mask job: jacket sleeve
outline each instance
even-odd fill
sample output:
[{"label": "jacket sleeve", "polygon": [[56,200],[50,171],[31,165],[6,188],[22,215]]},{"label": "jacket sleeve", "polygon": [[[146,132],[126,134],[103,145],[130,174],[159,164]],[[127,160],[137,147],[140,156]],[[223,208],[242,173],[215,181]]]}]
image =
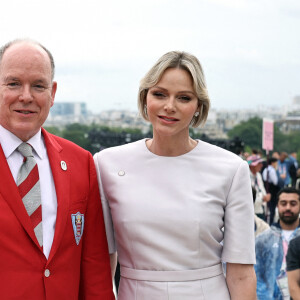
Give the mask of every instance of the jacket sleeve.
[{"label": "jacket sleeve", "polygon": [[113,294],[108,250],[105,232],[103,217],[99,192],[96,173],[93,159],[90,153],[88,153],[88,164],[90,181],[89,194],[84,227],[83,246],[82,251],[80,285],[79,299],[90,300],[102,299],[107,300],[115,299]]},{"label": "jacket sleeve", "polygon": [[263,241],[260,235],[260,237],[256,239],[255,252],[256,250],[256,263],[254,266],[256,274],[257,280],[257,299],[260,300],[273,300],[273,298],[270,292],[270,287],[268,287],[269,280],[268,275],[267,271],[266,273],[267,268],[266,263],[265,265],[266,260],[264,257],[265,245]]}]

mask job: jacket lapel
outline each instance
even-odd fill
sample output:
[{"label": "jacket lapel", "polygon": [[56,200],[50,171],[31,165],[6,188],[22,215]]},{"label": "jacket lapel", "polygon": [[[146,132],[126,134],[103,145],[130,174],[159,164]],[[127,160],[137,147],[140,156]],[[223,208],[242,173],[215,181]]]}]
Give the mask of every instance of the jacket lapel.
[{"label": "jacket lapel", "polygon": [[27,233],[31,238],[40,250],[42,250],[38,242],[33,229],[32,223],[28,214],[25,208],[18,190],[18,188],[14,180],[4,154],[4,153],[2,148],[0,144],[0,162],[1,166],[0,179],[1,184],[0,185],[0,193],[5,201],[7,202],[9,206],[16,216]]},{"label": "jacket lapel", "polygon": [[55,254],[62,240],[64,231],[66,225],[69,208],[70,186],[70,175],[68,169],[63,170],[61,163],[63,161],[67,162],[67,158],[64,158],[63,149],[58,143],[53,136],[48,133],[42,128],[42,133],[44,137],[51,169],[54,181],[56,191],[57,201],[57,215],[56,219],[55,232],[53,241],[48,260],[48,264]]}]

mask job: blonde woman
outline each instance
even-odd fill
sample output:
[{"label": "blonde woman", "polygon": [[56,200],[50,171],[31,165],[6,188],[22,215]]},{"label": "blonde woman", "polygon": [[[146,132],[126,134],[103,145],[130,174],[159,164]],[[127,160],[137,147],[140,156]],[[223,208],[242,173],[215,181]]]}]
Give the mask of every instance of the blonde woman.
[{"label": "blonde woman", "polygon": [[[256,279],[253,267],[255,262],[253,224],[253,207],[248,164],[234,154],[199,140],[192,139],[189,135],[189,127],[204,124],[208,114],[210,103],[201,66],[197,58],[188,53],[173,51],[162,56],[141,81],[138,102],[140,114],[153,125],[153,138],[145,139],[129,144],[104,150],[94,156],[98,174],[113,272],[114,272],[117,251],[121,270],[121,279],[118,300],[139,299],[255,299]],[[221,261],[227,262],[227,277],[223,275]]]}]

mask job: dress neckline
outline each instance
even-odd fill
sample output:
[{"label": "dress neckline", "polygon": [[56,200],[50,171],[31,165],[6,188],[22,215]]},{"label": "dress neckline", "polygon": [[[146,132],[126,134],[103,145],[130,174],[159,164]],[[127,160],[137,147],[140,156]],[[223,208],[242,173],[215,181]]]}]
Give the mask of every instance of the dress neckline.
[{"label": "dress neckline", "polygon": [[149,154],[155,157],[162,158],[171,159],[180,158],[191,155],[194,151],[198,151],[196,150],[199,146],[200,142],[200,140],[196,139],[194,140],[197,141],[197,145],[194,148],[187,152],[183,154],[176,156],[167,156],[159,155],[154,153],[149,150],[145,142],[151,138],[144,138],[142,141],[143,146],[148,154]]}]

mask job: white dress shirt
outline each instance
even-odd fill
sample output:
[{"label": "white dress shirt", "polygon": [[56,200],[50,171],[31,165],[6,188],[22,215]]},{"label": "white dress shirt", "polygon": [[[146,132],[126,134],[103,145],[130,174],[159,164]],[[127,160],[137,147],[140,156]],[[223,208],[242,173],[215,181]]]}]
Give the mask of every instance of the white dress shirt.
[{"label": "white dress shirt", "polygon": [[[44,254],[48,259],[54,236],[57,211],[57,200],[54,182],[45,144],[44,140],[41,134],[41,129],[39,132],[26,142],[34,148],[33,154],[38,166],[40,182],[41,193],[43,237],[43,250]],[[0,125],[0,143],[14,179],[16,181],[18,172],[23,162],[23,156],[17,151],[17,147],[23,142],[20,139]]]}]

